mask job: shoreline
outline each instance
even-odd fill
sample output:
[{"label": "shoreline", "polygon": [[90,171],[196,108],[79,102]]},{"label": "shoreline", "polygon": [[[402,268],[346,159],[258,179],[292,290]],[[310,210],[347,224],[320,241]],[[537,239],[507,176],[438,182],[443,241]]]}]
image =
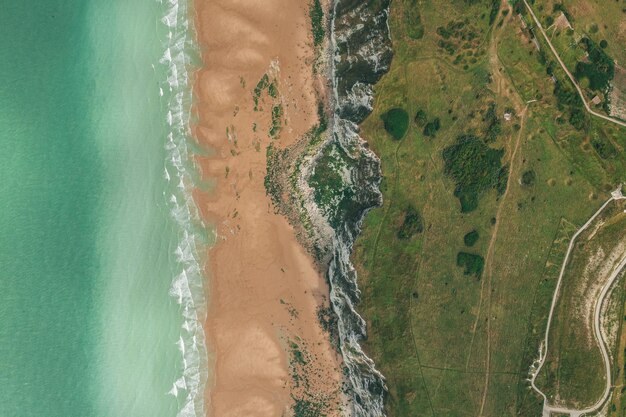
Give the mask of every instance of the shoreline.
[{"label": "shoreline", "polygon": [[329,289],[310,256],[300,244],[286,218],[276,213],[264,184],[268,147],[283,149],[293,144],[317,123],[317,83],[312,71],[314,54],[307,0],[284,2],[274,0],[260,4],[246,0],[217,1],[195,0],[195,24],[204,65],[198,70],[194,88],[194,112],[200,118],[193,128],[198,144],[211,149],[210,156],[196,157],[204,181],[216,181],[211,193],[194,192],[194,197],[203,218],[216,226],[217,244],[209,251],[208,274],[208,317],[205,325],[212,375],[206,389],[207,414],[213,416],[280,416],[296,405],[319,404],[330,417],[340,409],[342,376],[340,358],[318,320],[318,309],[328,307]]}]

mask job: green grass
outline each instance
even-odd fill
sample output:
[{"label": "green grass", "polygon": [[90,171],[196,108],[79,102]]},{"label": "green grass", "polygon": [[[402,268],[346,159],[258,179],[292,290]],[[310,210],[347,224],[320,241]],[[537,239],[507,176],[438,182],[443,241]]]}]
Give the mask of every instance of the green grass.
[{"label": "green grass", "polygon": [[404,12],[404,26],[407,36],[412,39],[416,40],[421,39],[424,35],[424,25],[422,24],[421,17],[419,10],[417,6],[418,0],[404,0],[405,7],[403,8]]},{"label": "green grass", "polygon": [[[374,111],[361,127],[364,135],[381,160],[383,207],[369,211],[356,244],[353,259],[358,271],[362,298],[359,310],[368,323],[368,338],[364,346],[388,381],[386,404],[389,417],[419,416],[470,417],[478,416],[483,396],[488,350],[490,361],[489,385],[483,416],[540,416],[540,401],[527,386],[528,370],[537,353],[560,262],[572,232],[594,212],[613,186],[626,178],[622,149],[626,141],[624,130],[590,118],[580,131],[569,123],[569,108],[558,109],[553,84],[533,45],[519,35],[517,16],[504,26],[497,49],[498,69],[488,63],[489,26],[490,1],[473,2],[424,0],[416,5],[409,1],[391,3],[390,21],[395,56],[390,70],[377,85]],[[455,177],[447,174],[443,150],[458,145],[458,138],[470,134],[478,141],[472,144],[487,170],[478,170],[479,180],[467,178],[462,184],[482,184],[474,211],[460,212]],[[389,109],[401,107],[410,115],[419,114],[401,141],[390,140],[380,116]],[[500,131],[490,143],[487,137],[494,118],[513,105],[510,97],[518,97],[522,107],[531,99],[522,128],[519,108],[511,122],[498,120]],[[397,234],[411,205],[420,214],[425,229],[409,239],[399,239]],[[445,39],[436,29],[467,20],[475,36],[470,43],[452,35]],[[457,255],[463,252],[484,258],[480,280],[464,274],[468,256],[463,256],[463,267],[457,266]],[[425,34],[418,40],[408,35],[406,25],[407,7],[417,7]],[[592,144],[595,135],[618,150],[616,155],[604,159]],[[435,140],[424,136],[422,126],[438,117],[441,124]],[[511,169],[508,192],[503,193],[503,182],[495,176],[497,166]],[[462,238],[471,229],[481,235],[469,251]],[[510,82],[496,95],[496,69]],[[520,181],[527,170],[535,173],[534,185],[524,185]],[[468,164],[457,164],[459,178],[474,169]],[[441,39],[452,43],[456,53],[450,55],[440,44]],[[519,150],[511,161],[512,149],[519,135]],[[558,67],[553,70],[559,80],[567,81]],[[489,262],[488,250],[491,243],[493,256]]]},{"label": "green grass", "polygon": [[[604,284],[612,271],[603,271],[603,265],[615,265],[624,254],[620,246],[626,243],[623,232],[626,228],[626,216],[623,211],[625,205],[621,202],[610,205],[589,228],[580,235],[577,242],[585,242],[575,246],[565,273],[550,333],[549,349],[544,367],[537,380],[538,386],[550,396],[557,395],[569,406],[592,406],[601,396],[605,386],[604,379],[605,371],[599,347],[595,343],[592,328],[593,306],[584,295],[590,293],[596,282]],[[621,314],[615,315],[621,319]]]}]

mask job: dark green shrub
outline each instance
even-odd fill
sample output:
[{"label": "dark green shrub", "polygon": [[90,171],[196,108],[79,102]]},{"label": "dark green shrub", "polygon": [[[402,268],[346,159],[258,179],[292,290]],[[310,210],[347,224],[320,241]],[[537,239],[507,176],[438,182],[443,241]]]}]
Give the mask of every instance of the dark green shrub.
[{"label": "dark green shrub", "polygon": [[473,275],[477,277],[480,277],[483,271],[484,265],[484,259],[482,256],[465,252],[459,252],[457,255],[457,266],[464,268],[464,275]]},{"label": "dark green shrub", "polygon": [[313,37],[314,45],[317,46],[323,42],[325,34],[324,25],[324,13],[321,5],[320,0],[313,0],[310,6],[309,15],[311,20]]},{"label": "dark green shrub", "polygon": [[400,239],[409,239],[414,235],[423,232],[424,228],[423,220],[419,212],[411,205],[409,205],[406,210],[404,215],[404,219],[403,223],[397,233],[397,237]]},{"label": "dark green shrub", "polygon": [[526,170],[522,175],[521,180],[521,184],[529,187],[534,185],[536,180],[536,175],[534,171],[532,170]]},{"label": "dark green shrub", "polygon": [[570,22],[573,22],[574,20],[572,16],[563,4],[554,4],[553,9],[553,13],[555,13],[559,11],[563,12],[563,13]]},{"label": "dark green shrub", "polygon": [[594,148],[598,154],[602,159],[608,159],[617,156],[617,150],[613,145],[607,138],[603,137],[594,137],[591,142]]},{"label": "dark green shrub", "polygon": [[464,236],[464,244],[469,247],[474,246],[474,244],[478,241],[479,237],[479,235],[478,231],[474,230],[473,230],[469,232]]},{"label": "dark green shrub", "polygon": [[499,170],[498,177],[496,187],[495,186],[498,196],[499,196],[503,195],[506,190],[508,179],[509,168],[508,164],[506,165],[501,167],[500,172]]},{"label": "dark green shrub", "polygon": [[406,133],[408,129],[409,119],[408,113],[404,109],[400,108],[394,108],[381,115],[381,119],[383,120],[385,130],[396,140],[402,139]]},{"label": "dark green shrub", "polygon": [[414,122],[418,125],[416,126],[422,127],[426,124],[427,120],[427,115],[425,111],[421,109],[416,112],[414,119]]},{"label": "dark green shrub", "polygon": [[501,160],[504,153],[503,149],[492,149],[476,136],[467,134],[459,136],[455,144],[444,149],[442,154],[444,161],[444,172],[456,182],[454,194],[460,200],[462,212],[471,212],[477,208],[479,195],[491,188],[500,190],[500,184],[507,182],[502,180],[508,176],[508,169],[502,169]]},{"label": "dark green shrub", "polygon": [[499,11],[501,2],[498,0],[492,0],[491,2],[491,6],[489,18],[489,25],[491,25],[494,23]]},{"label": "dark green shrub", "polygon": [[593,90],[603,90],[608,87],[609,81],[614,77],[614,61],[596,44],[590,38],[583,38],[581,41],[587,51],[590,62],[583,62],[579,61],[576,66],[574,74],[577,80],[579,80],[586,77],[589,81],[589,87]]},{"label": "dark green shrub", "polygon": [[496,105],[493,101],[492,103],[490,103],[487,111],[483,120],[488,124],[485,130],[485,141],[489,143],[493,143],[502,130],[501,123],[500,119],[497,116],[496,109]]},{"label": "dark green shrub", "polygon": [[586,112],[581,108],[576,107],[570,109],[570,115],[569,120],[570,124],[578,130],[582,130],[586,129],[588,125],[588,121]]},{"label": "dark green shrub", "polygon": [[564,84],[559,81],[555,82],[554,94],[557,99],[557,108],[560,110],[569,110],[569,122],[578,130],[582,130],[586,128],[588,124],[588,120],[586,112],[583,109],[583,104],[577,92],[567,84]]},{"label": "dark green shrub", "polygon": [[440,118],[436,118],[430,122],[426,124],[423,130],[423,134],[426,136],[433,137],[440,128]]}]

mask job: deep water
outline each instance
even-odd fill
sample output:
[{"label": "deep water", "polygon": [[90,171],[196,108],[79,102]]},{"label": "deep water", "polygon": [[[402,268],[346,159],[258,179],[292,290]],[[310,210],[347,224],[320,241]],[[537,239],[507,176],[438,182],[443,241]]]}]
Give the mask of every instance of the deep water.
[{"label": "deep water", "polygon": [[210,242],[204,235],[190,195],[193,173],[188,146],[191,93],[188,73],[193,67],[194,43],[185,2],[117,0],[0,1],[0,231],[0,417],[202,416],[202,394],[207,371],[203,332],[199,322],[205,313],[200,266],[202,247]]}]

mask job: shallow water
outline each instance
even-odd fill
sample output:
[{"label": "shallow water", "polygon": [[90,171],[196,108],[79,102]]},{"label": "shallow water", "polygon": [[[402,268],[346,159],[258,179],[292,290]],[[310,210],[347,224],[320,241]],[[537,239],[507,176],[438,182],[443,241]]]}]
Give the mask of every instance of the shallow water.
[{"label": "shallow water", "polygon": [[166,416],[202,414],[202,387],[207,374],[203,331],[198,322],[205,314],[199,253],[208,241],[202,232],[189,191],[193,185],[188,150],[188,117],[191,98],[187,72],[191,67],[193,44],[184,4],[132,0],[57,0],[12,2],[0,0],[0,233],[0,416],[52,416]]}]

